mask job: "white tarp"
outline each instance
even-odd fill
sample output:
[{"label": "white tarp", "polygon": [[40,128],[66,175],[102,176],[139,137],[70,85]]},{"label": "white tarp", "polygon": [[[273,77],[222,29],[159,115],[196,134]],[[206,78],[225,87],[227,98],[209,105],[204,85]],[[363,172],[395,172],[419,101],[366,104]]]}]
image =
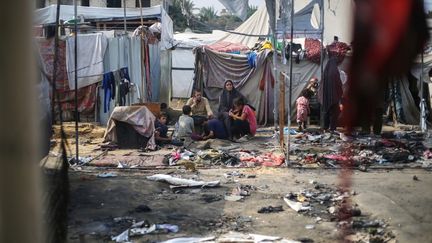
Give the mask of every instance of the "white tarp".
[{"label": "white tarp", "polygon": [[194,68],[194,64],[195,58],[193,53],[191,49],[177,49],[172,52],[172,97],[179,98],[189,98],[191,95],[193,86]]},{"label": "white tarp", "polygon": [[[98,82],[102,80],[102,76],[104,72],[104,64],[103,62],[105,53],[108,43],[108,41],[104,34],[100,33],[94,34],[83,34],[77,36],[78,45],[77,52],[78,55],[77,62],[78,89]],[[74,91],[75,87],[75,37],[72,36],[67,38],[66,43],[66,62],[69,84],[69,88]]]},{"label": "white tarp", "polygon": [[[324,43],[331,43],[334,35],[338,36],[340,41],[347,43],[352,42],[352,25],[354,13],[354,5],[353,0],[339,1],[341,0],[329,0],[324,2]],[[270,36],[271,32],[270,19],[266,5],[263,5],[250,17],[241,25],[236,29],[219,40],[220,41],[226,41],[236,43],[241,43],[249,47],[253,47],[260,37]],[[294,7],[295,12],[294,27],[295,37],[309,37],[318,38],[321,30],[317,29],[319,23],[319,9],[315,4],[320,1],[314,0],[294,0]],[[269,5],[275,4],[274,0],[270,0]],[[279,2],[276,0],[276,6],[279,7]]]}]

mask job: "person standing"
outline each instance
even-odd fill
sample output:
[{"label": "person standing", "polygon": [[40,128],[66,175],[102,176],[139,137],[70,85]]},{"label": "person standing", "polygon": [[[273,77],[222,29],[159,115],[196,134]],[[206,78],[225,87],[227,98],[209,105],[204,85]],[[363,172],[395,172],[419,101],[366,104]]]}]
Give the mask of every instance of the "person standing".
[{"label": "person standing", "polygon": [[323,129],[325,130],[336,131],[337,123],[340,111],[339,105],[342,97],[343,92],[339,69],[338,69],[336,57],[331,57],[327,63],[325,67],[323,75],[323,79],[319,87],[318,94],[318,99],[323,111],[324,123]]},{"label": "person standing", "polygon": [[299,131],[306,129],[307,120],[310,113],[309,101],[313,94],[311,90],[307,89],[306,89],[304,90],[303,90],[300,97],[296,100],[297,108],[297,123],[299,126]]}]

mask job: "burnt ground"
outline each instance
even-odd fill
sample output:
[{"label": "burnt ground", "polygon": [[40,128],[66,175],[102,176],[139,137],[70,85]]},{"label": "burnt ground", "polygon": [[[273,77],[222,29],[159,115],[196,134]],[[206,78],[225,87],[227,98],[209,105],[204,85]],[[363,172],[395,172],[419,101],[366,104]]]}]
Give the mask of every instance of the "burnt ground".
[{"label": "burnt ground", "polygon": [[[136,242],[162,241],[166,239],[179,237],[217,235],[230,231],[235,231],[278,236],[290,239],[308,238],[318,242],[336,242],[341,231],[336,222],[326,221],[316,223],[316,217],[301,214],[290,209],[281,198],[290,192],[297,192],[306,188],[311,188],[310,179],[335,187],[339,179],[338,172],[331,170],[303,170],[261,168],[257,169],[240,169],[246,175],[256,175],[256,178],[226,178],[223,174],[233,170],[219,169],[200,170],[198,174],[177,170],[168,171],[177,174],[191,177],[198,176],[204,180],[221,180],[222,184],[219,188],[184,189],[173,192],[166,183],[149,181],[145,177],[162,171],[141,171],[127,172],[115,171],[118,176],[114,178],[97,178],[98,170],[70,172],[71,190],[71,199],[69,215],[69,242],[78,242],[82,240],[89,242],[109,241],[111,236],[116,235],[127,229],[134,218],[136,221],[147,220],[151,223],[166,223],[178,225],[180,229],[178,233],[147,235],[136,238]],[[353,173],[353,189],[356,195],[351,197],[353,204],[357,204],[364,218],[369,220],[380,219],[388,225],[385,230],[394,234],[397,242],[431,242],[432,234],[429,230],[432,226],[432,210],[430,206],[432,195],[430,188],[432,181],[431,173],[423,170],[406,169],[401,171],[394,170],[390,171],[358,172]],[[225,195],[230,193],[238,184],[254,186],[258,188],[239,202],[224,201]],[[256,211],[265,206],[282,206],[284,211],[276,213],[260,214]],[[143,204],[151,208],[150,212],[136,212],[136,208]],[[313,224],[315,229],[305,229],[306,225]],[[119,217],[127,218],[125,220],[115,221]],[[415,174],[420,181],[412,180]]]},{"label": "burnt ground", "polygon": [[[150,224],[171,224],[179,226],[179,231],[175,233],[150,234],[133,238],[132,242],[157,242],[173,238],[195,236],[217,236],[231,231],[278,236],[293,240],[308,239],[318,242],[335,242],[340,240],[342,229],[337,212],[332,214],[327,211],[333,205],[337,210],[341,205],[336,201],[332,201],[336,197],[341,179],[341,169],[326,166],[321,157],[312,166],[310,162],[302,168],[273,168],[262,166],[256,166],[249,168],[228,168],[224,166],[197,165],[194,172],[184,166],[153,165],[136,168],[119,169],[95,164],[82,166],[75,165],[70,168],[70,196],[68,228],[68,242],[103,242],[129,228],[133,222],[145,220]],[[353,217],[358,227],[351,233],[360,236],[353,242],[432,242],[432,210],[430,206],[432,199],[432,178],[430,170],[421,167],[428,161],[417,156],[416,161],[393,163],[386,167],[381,164],[375,168],[369,163],[368,169],[361,171],[356,168],[351,173],[352,182],[349,195],[343,199],[362,211],[360,217]],[[220,180],[220,186],[213,188],[188,188],[172,190],[167,183],[150,181],[145,177],[159,173],[205,181]],[[101,154],[99,147],[104,129],[91,125],[85,125],[80,129],[87,129],[80,141],[80,148],[82,155],[96,156]],[[135,150],[116,150],[98,158],[100,162],[108,159],[122,161],[145,157],[150,163],[155,153]],[[283,197],[290,193],[297,195],[307,195],[302,200],[313,206],[309,212],[295,212],[284,202]],[[227,201],[224,197],[231,194],[239,186],[244,186],[251,194],[238,201]],[[306,194],[312,189],[320,195],[331,194],[333,199],[320,205]],[[284,211],[265,214],[257,213],[260,208],[268,206],[282,206]],[[115,178],[101,178],[96,176],[103,172],[114,172]],[[250,148],[251,144],[243,145],[249,150],[264,152],[264,147]],[[373,227],[361,226],[375,220],[380,222]],[[224,174],[235,172],[241,176],[228,176]],[[168,148],[159,152],[165,154],[173,151]],[[328,141],[332,146],[340,141]],[[265,140],[257,139],[258,143],[263,144]],[[50,157],[55,157],[55,147]],[[315,189],[317,184],[321,185],[321,189]],[[333,166],[338,161],[332,161]]]}]

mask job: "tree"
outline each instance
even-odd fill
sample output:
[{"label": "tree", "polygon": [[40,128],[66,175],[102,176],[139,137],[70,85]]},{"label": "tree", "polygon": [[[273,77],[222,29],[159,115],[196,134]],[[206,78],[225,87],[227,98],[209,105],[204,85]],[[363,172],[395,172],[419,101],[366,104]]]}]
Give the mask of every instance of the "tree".
[{"label": "tree", "polygon": [[173,20],[174,26],[174,30],[177,31],[183,31],[186,27],[190,27],[191,19],[195,18],[194,17],[192,13],[192,12],[194,5],[192,1],[190,0],[175,0],[171,2],[173,3],[169,6],[169,15],[172,20]]},{"label": "tree", "polygon": [[254,5],[249,5],[247,11],[247,18],[248,18],[252,15],[257,11],[258,7]]},{"label": "tree", "polygon": [[217,10],[216,12],[213,6],[209,7],[204,7],[200,9],[200,11],[199,15],[200,21],[205,22],[209,22],[215,20],[217,17]]}]

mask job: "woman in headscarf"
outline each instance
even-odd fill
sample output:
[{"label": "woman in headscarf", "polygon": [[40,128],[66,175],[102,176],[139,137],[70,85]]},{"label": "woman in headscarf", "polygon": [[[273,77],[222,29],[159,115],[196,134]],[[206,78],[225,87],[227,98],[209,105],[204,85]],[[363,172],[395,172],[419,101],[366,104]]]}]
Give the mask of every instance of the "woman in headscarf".
[{"label": "woman in headscarf", "polygon": [[323,79],[320,85],[318,92],[318,99],[321,105],[322,109],[324,113],[324,125],[323,129],[332,131],[336,130],[338,118],[340,112],[339,105],[343,93],[342,84],[338,67],[336,57],[331,57],[327,63],[325,67],[323,75]]},{"label": "woman in headscarf", "polygon": [[235,99],[241,98],[244,100],[246,100],[244,96],[238,91],[236,90],[232,81],[233,80],[226,80],[223,91],[220,97],[219,98],[218,118],[223,121],[226,130],[228,134],[229,139],[232,140],[233,138],[231,131],[231,117],[229,116],[229,112],[233,109],[234,103],[233,105]]},{"label": "woman in headscarf", "polygon": [[236,90],[232,81],[233,80],[227,80],[224,84],[224,89],[220,97],[219,98],[219,105],[218,112],[229,112],[233,107],[233,101],[238,98],[243,98],[245,101],[245,98],[240,92]]}]

